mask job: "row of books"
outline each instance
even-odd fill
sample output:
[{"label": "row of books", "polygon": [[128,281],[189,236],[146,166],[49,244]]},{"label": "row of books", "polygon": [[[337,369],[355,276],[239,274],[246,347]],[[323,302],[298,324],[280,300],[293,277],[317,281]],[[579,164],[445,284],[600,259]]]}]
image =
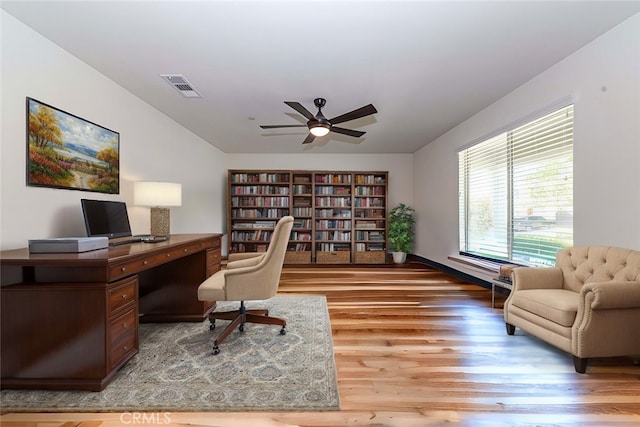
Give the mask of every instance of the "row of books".
[{"label": "row of books", "polygon": [[316,207],[351,207],[351,199],[347,197],[316,197]]},{"label": "row of books", "polygon": [[256,252],[266,252],[267,248],[268,248],[268,244],[262,243],[253,243],[249,244],[239,243],[235,243],[232,245],[231,252],[233,253]]},{"label": "row of books", "polygon": [[287,197],[266,196],[262,197],[241,197],[233,196],[231,200],[232,207],[248,206],[283,207],[289,207],[289,198]]},{"label": "row of books", "polygon": [[294,219],[293,229],[310,229],[312,224],[311,219],[307,219],[295,218]]},{"label": "row of books", "polygon": [[293,187],[293,194],[296,195],[302,195],[311,194],[312,190],[310,185],[298,184],[294,184]]},{"label": "row of books", "polygon": [[315,247],[319,251],[327,252],[342,251],[350,251],[350,245],[338,243],[320,243]]},{"label": "row of books", "polygon": [[384,244],[380,243],[356,243],[354,247],[356,251],[360,252],[367,251],[384,251],[385,249]]},{"label": "row of books", "polygon": [[384,176],[376,175],[356,175],[355,178],[355,183],[358,184],[385,184],[386,181]]},{"label": "row of books", "polygon": [[316,209],[316,218],[351,218],[351,213],[350,209]]},{"label": "row of books", "polygon": [[316,186],[315,190],[315,194],[320,195],[332,195],[347,196],[351,194],[351,187],[335,186]]},{"label": "row of books", "polygon": [[316,231],[315,235],[317,240],[323,240],[344,241],[351,241],[351,231]]},{"label": "row of books", "polygon": [[261,182],[268,183],[284,183],[289,182],[291,176],[287,173],[278,174],[272,173],[233,173],[230,178],[232,183],[257,183]]},{"label": "row of books", "polygon": [[374,229],[378,228],[383,229],[385,228],[385,221],[383,220],[373,220],[369,221],[363,220],[356,220],[355,223],[355,228],[358,229]]},{"label": "row of books", "polygon": [[356,240],[377,241],[384,241],[385,239],[384,233],[380,231],[356,231],[354,237],[355,235]]},{"label": "row of books", "polygon": [[263,241],[268,242],[271,237],[272,231],[262,230],[256,231],[232,231],[232,240],[253,241]]},{"label": "row of books", "polygon": [[306,243],[298,243],[294,244],[290,244],[287,249],[289,251],[294,251],[299,252],[308,251],[311,249],[310,244]]},{"label": "row of books", "polygon": [[235,222],[233,226],[234,228],[251,229],[272,229],[276,226],[276,221],[257,221],[253,222]]},{"label": "row of books", "polygon": [[309,232],[302,232],[292,231],[290,236],[290,240],[297,240],[295,241],[302,240],[311,240],[311,233]]},{"label": "row of books", "polygon": [[262,185],[256,186],[250,185],[252,186],[232,186],[231,189],[232,194],[247,195],[289,195],[289,186],[276,186]]},{"label": "row of books", "polygon": [[351,229],[351,220],[316,220],[316,229]]},{"label": "row of books", "polygon": [[381,219],[385,218],[385,211],[384,209],[364,207],[359,207],[354,210],[354,216],[357,218],[381,218]]},{"label": "row of books", "polygon": [[384,207],[384,199],[382,198],[371,198],[368,197],[364,198],[354,198],[354,206],[357,207]]},{"label": "row of books", "polygon": [[312,216],[313,211],[311,207],[299,207],[295,206],[293,209],[293,217],[302,216],[308,217]]},{"label": "row of books", "polygon": [[237,219],[271,218],[278,219],[284,216],[289,215],[289,210],[287,209],[268,208],[256,209],[248,209],[239,208],[235,209],[232,209],[231,214],[232,218]]},{"label": "row of books", "polygon": [[354,194],[357,196],[368,196],[366,195],[375,196],[384,196],[385,194],[385,187],[379,186],[381,187],[374,187],[356,186]]},{"label": "row of books", "polygon": [[342,184],[351,183],[351,174],[325,174],[319,175],[318,173],[315,177],[315,183]]}]

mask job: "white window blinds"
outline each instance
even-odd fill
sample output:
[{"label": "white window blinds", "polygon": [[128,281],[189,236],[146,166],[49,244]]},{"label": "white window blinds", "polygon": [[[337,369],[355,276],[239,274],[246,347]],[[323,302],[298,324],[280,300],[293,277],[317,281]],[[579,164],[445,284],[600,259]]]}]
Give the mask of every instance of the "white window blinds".
[{"label": "white window blinds", "polygon": [[573,106],[571,105],[488,139],[459,152],[459,199],[460,251],[465,254],[503,261],[510,261],[527,265],[550,265],[554,263],[556,253],[560,248],[572,245],[573,237]]}]

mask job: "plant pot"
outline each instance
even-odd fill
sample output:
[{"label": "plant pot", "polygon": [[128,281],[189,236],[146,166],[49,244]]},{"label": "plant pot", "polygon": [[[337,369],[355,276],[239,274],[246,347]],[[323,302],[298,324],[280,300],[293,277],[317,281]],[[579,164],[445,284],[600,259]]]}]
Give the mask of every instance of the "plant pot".
[{"label": "plant pot", "polygon": [[405,252],[392,252],[394,263],[399,264],[405,263],[407,253]]}]

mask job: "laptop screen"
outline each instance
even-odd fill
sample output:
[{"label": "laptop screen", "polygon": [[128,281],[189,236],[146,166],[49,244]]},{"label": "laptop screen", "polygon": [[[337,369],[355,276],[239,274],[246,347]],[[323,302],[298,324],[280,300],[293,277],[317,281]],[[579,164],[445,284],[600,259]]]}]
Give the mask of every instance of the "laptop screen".
[{"label": "laptop screen", "polygon": [[128,236],[132,235],[125,202],[81,199],[81,202],[87,236],[91,237],[98,236],[105,236],[111,238]]}]

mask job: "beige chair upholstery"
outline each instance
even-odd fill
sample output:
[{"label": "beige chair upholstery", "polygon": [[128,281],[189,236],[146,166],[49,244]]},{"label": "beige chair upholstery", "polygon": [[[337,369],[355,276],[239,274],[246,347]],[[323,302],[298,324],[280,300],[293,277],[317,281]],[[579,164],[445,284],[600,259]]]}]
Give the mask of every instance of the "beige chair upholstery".
[{"label": "beige chair upholstery", "polygon": [[290,216],[285,216],[280,219],[276,225],[266,252],[262,253],[238,256],[231,256],[226,268],[214,274],[198,287],[198,299],[202,301],[240,301],[240,309],[230,312],[213,312],[208,316],[211,323],[210,329],[214,330],[216,318],[232,321],[214,342],[213,353],[219,354],[219,345],[237,326],[242,333],[246,322],[281,325],[281,335],[286,333],[286,321],[275,317],[269,317],[267,309],[247,310],[245,306],[245,301],[269,299],[276,294],[279,283],[285,255],[294,219]]},{"label": "beige chair upholstery", "polygon": [[505,304],[504,315],[508,334],[513,335],[517,327],[573,355],[575,370],[580,373],[586,372],[588,358],[624,356],[640,358],[640,251],[604,246],[590,246],[563,249],[557,253],[555,268],[515,268],[512,273],[513,289]]}]

